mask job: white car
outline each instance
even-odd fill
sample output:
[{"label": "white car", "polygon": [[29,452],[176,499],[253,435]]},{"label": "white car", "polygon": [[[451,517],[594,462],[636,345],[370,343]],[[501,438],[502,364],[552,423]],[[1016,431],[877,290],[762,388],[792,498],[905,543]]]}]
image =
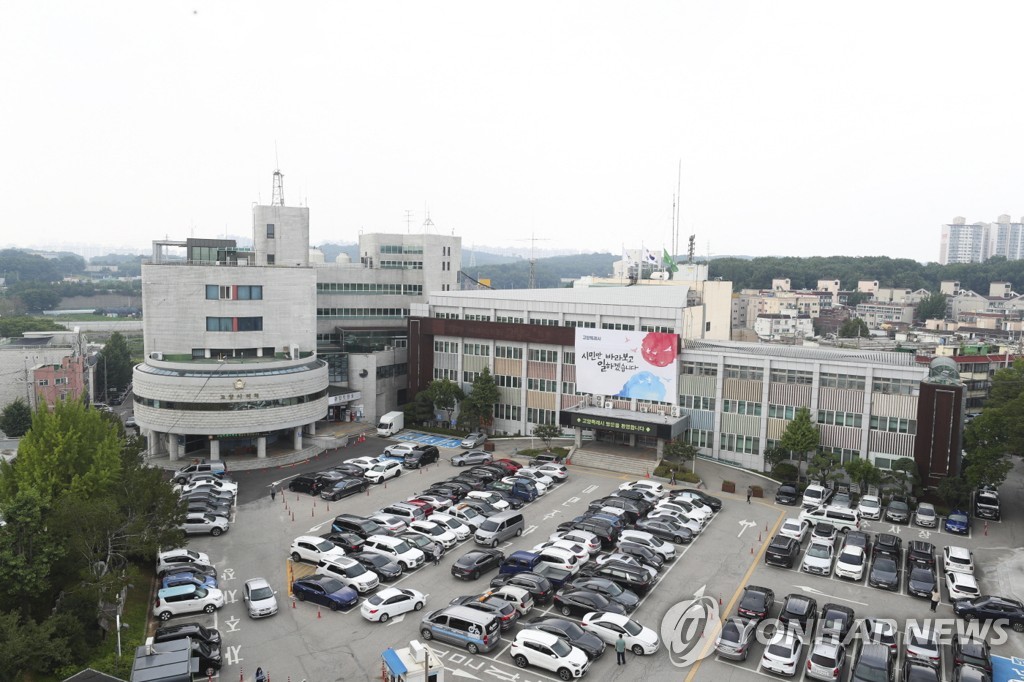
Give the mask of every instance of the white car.
[{"label": "white car", "polygon": [[503,586],[490,590],[486,594],[503,600],[513,605],[519,612],[520,616],[525,616],[532,610],[534,603],[532,595],[524,588],[513,585],[503,585]]},{"label": "white car", "polygon": [[425,555],[420,549],[412,547],[402,539],[397,537],[378,535],[371,535],[366,539],[363,550],[381,554],[402,565],[403,569],[410,570],[417,568],[425,562]]},{"label": "white car", "polygon": [[549,537],[549,541],[554,541],[563,540],[582,545],[587,548],[588,552],[592,555],[601,551],[601,542],[597,535],[588,531],[576,530],[568,530],[552,533]]},{"label": "white car", "polygon": [[218,516],[210,513],[194,512],[188,512],[184,523],[179,527],[187,534],[209,534],[215,537],[220,535],[228,530],[229,526],[228,519],[222,516]]},{"label": "white car", "polygon": [[669,492],[669,497],[674,500],[677,499],[681,499],[701,508],[705,507],[710,508],[696,491],[689,489],[683,489]]},{"label": "white car", "polygon": [[479,431],[475,431],[468,434],[460,443],[460,447],[466,449],[473,449],[478,448],[484,444],[487,440],[487,435],[484,433]]},{"label": "white car", "polygon": [[627,616],[608,612],[592,612],[585,615],[580,624],[583,629],[594,634],[610,646],[614,646],[621,633],[626,644],[626,648],[636,655],[648,655],[656,653],[660,647],[660,639],[654,630],[641,625]]},{"label": "white car", "polygon": [[404,442],[386,447],[383,451],[386,456],[403,458],[417,449],[418,445],[414,443]]},{"label": "white car", "polygon": [[243,598],[247,608],[248,614],[251,618],[259,618],[273,615],[278,612],[278,604],[276,598],[276,593],[264,578],[255,578],[245,581],[243,592]]},{"label": "white car", "polygon": [[831,574],[832,564],[835,554],[834,546],[830,543],[816,541],[812,541],[808,547],[801,566],[802,571],[818,575],[827,576]]},{"label": "white car", "polygon": [[414,589],[406,588],[389,587],[369,597],[361,605],[361,615],[366,619],[373,622],[386,622],[391,618],[412,611],[419,611],[424,607],[428,596]]},{"label": "white car", "polygon": [[862,579],[864,574],[866,564],[866,560],[863,548],[855,545],[849,545],[842,548],[836,560],[834,571],[836,576],[858,581]]},{"label": "white car", "polygon": [[406,520],[396,515],[378,511],[368,516],[370,520],[374,521],[392,533],[399,533],[405,531],[408,525]]},{"label": "white car", "polygon": [[938,514],[933,504],[925,502],[920,502],[914,513],[914,521],[916,525],[928,528],[935,528],[938,524]]},{"label": "white car", "polygon": [[946,585],[952,602],[958,599],[973,599],[980,596],[980,590],[974,576],[971,574],[960,572],[952,571],[946,573]]},{"label": "white car", "polygon": [[460,520],[446,514],[436,512],[430,516],[430,521],[443,526],[453,533],[460,542],[468,539],[473,535],[473,530]]},{"label": "white car", "polygon": [[395,460],[389,460],[380,462],[364,472],[364,477],[369,481],[376,484],[380,484],[389,479],[400,477],[403,467],[402,462]]},{"label": "white car", "polygon": [[305,561],[316,564],[325,559],[341,558],[345,556],[344,550],[325,539],[315,536],[299,536],[293,540],[290,551],[291,558],[294,562]]},{"label": "white car", "polygon": [[973,555],[972,550],[958,546],[946,546],[943,551],[942,564],[943,562],[943,570],[947,572],[959,572],[973,575],[974,570]]},{"label": "white car", "polygon": [[413,521],[409,526],[408,531],[424,536],[433,542],[440,543],[445,549],[449,549],[455,546],[458,540],[457,535],[446,527],[432,521],[421,521]]},{"label": "white car", "polygon": [[361,456],[345,461],[344,463],[358,466],[365,472],[382,461],[377,456]]},{"label": "white car", "polygon": [[183,566],[196,565],[212,568],[214,566],[207,554],[183,548],[180,548],[158,552],[157,558],[156,571],[157,575],[161,575],[169,570]]},{"label": "white car", "polygon": [[379,586],[379,577],[373,572],[366,569],[361,563],[349,557],[322,559],[317,565],[316,574],[328,576],[339,581],[344,585],[356,589],[361,595],[373,590]]},{"label": "white car", "polygon": [[640,490],[647,491],[655,495],[660,499],[667,495],[667,491],[662,484],[648,480],[635,480],[637,481],[628,482],[621,484],[618,489],[621,490]]},{"label": "white car", "polygon": [[172,616],[199,612],[212,613],[223,606],[225,602],[223,592],[219,589],[187,584],[158,590],[153,609],[153,615],[162,621],[169,620]]},{"label": "white car", "polygon": [[535,553],[550,547],[560,548],[573,553],[580,564],[586,563],[590,558],[590,550],[585,546],[571,541],[559,539],[560,540],[550,540],[536,545],[531,551]]},{"label": "white car", "polygon": [[792,677],[797,671],[803,647],[803,639],[798,630],[783,629],[779,628],[775,633],[770,641],[766,646],[762,657],[760,667],[770,672]]},{"label": "white car", "polygon": [[527,478],[543,484],[546,488],[550,488],[554,482],[552,478],[536,469],[528,468],[521,468],[515,472],[515,476],[522,478]]},{"label": "white car", "polygon": [[806,538],[809,531],[810,525],[808,521],[800,519],[796,517],[788,517],[783,523],[779,531],[780,535],[795,539],[802,543]]},{"label": "white car", "polygon": [[545,547],[542,552],[538,552],[540,559],[539,564],[547,565],[570,572],[575,575],[583,564],[576,557],[575,553],[560,547]]},{"label": "white car", "polygon": [[562,464],[551,462],[534,467],[537,471],[555,480],[562,481],[566,480],[568,477],[568,470],[566,466]]},{"label": "white car", "polygon": [[489,504],[500,511],[504,511],[510,509],[510,504],[505,499],[491,491],[478,491],[474,490],[469,492],[466,496],[468,498],[481,500]]},{"label": "white car", "polygon": [[682,500],[673,501],[663,500],[656,505],[655,509],[662,508],[681,512],[689,518],[697,521],[704,527],[713,515],[709,508],[701,508]]},{"label": "white car", "polygon": [[[538,496],[544,496],[548,490],[548,486],[535,479],[527,477],[522,477],[533,483],[537,491]],[[503,482],[512,485],[514,485],[519,477],[515,476],[510,476],[502,479]]]},{"label": "white car", "polygon": [[427,502],[435,510],[440,511],[451,507],[453,503],[451,499],[435,495],[429,495],[423,494],[409,499],[406,501],[417,500]]},{"label": "white car", "polygon": [[657,509],[657,508],[648,513],[648,518],[666,517],[672,519],[679,525],[690,530],[696,537],[703,529],[702,525],[697,521],[681,513],[672,511],[665,509]]},{"label": "white car", "polygon": [[238,484],[233,481],[226,480],[211,476],[208,478],[193,478],[188,482],[181,486],[182,492],[187,493],[197,490],[204,490],[211,489],[220,492],[230,493],[232,495],[237,495],[238,488]]},{"label": "white car", "polygon": [[646,531],[629,529],[624,529],[619,536],[619,542],[629,542],[641,545],[661,555],[666,561],[670,561],[674,559],[676,554],[676,549],[674,544],[666,541]]},{"label": "white car", "polygon": [[825,682],[834,682],[840,679],[844,671],[846,660],[846,647],[834,637],[824,637],[816,640],[809,651],[807,658],[806,676],[815,679]]},{"label": "white car", "polygon": [[863,495],[860,499],[857,509],[863,519],[873,520],[877,520],[881,519],[883,508],[880,497],[873,495]]},{"label": "white car", "polygon": [[551,633],[532,629],[525,629],[518,632],[511,644],[509,652],[516,665],[520,668],[535,666],[558,674],[561,679],[566,680],[582,677],[587,671],[591,662],[587,655],[580,649],[571,645],[568,641]]}]

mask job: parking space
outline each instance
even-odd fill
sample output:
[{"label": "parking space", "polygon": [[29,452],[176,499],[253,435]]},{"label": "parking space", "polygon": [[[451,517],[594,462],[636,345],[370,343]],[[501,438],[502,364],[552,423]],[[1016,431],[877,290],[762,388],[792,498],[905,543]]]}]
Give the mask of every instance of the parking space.
[{"label": "parking space", "polygon": [[392,438],[395,440],[405,442],[413,442],[426,445],[431,445],[440,448],[459,448],[462,439],[457,438],[413,431],[404,430]]}]

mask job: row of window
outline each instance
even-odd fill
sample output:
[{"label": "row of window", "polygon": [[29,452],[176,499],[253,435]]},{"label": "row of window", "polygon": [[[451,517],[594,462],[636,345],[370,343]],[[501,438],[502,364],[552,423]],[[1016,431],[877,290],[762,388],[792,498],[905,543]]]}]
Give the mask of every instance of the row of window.
[{"label": "row of window", "polygon": [[839,412],[823,410],[819,410],[817,421],[820,424],[824,424],[854,427],[860,428],[863,424],[863,415],[858,413]]},{"label": "row of window", "polygon": [[230,332],[263,331],[263,317],[206,317],[206,331],[211,332]]},{"label": "row of window", "polygon": [[811,385],[813,382],[813,372],[790,369],[772,369],[770,376],[771,382],[776,383],[798,384]]},{"label": "row of window", "polygon": [[494,375],[495,384],[500,387],[507,388],[521,388],[522,384],[522,380],[520,376],[502,375]]},{"label": "row of window", "polygon": [[[233,394],[224,395],[225,402],[201,402],[167,401],[146,398],[136,395],[135,402],[148,407],[171,410],[204,412],[217,411],[240,411],[266,409],[299,405],[327,398],[327,390],[322,390],[307,395],[275,399],[235,400],[230,399]],[[239,398],[253,394],[244,394],[238,393]]]},{"label": "row of window", "polygon": [[423,254],[423,249],[422,245],[396,245],[384,244],[380,246],[380,253],[385,254]]},{"label": "row of window", "polygon": [[558,383],[554,380],[527,378],[527,389],[530,390],[557,393]]},{"label": "row of window", "polygon": [[379,269],[404,269],[423,270],[423,261],[413,261],[379,260]]},{"label": "row of window", "polygon": [[263,285],[225,285],[207,284],[205,288],[207,300],[263,300]]},{"label": "row of window", "polygon": [[[55,377],[53,384],[56,385],[68,385],[68,377]],[[37,386],[49,386],[49,379],[41,379],[37,381]]]},{"label": "row of window", "polygon": [[463,354],[469,356],[477,356],[490,357],[490,347],[488,344],[472,343],[465,343],[463,346]]},{"label": "row of window", "polygon": [[511,346],[495,346],[495,357],[513,359],[522,359],[523,355],[523,350],[521,347]]},{"label": "row of window", "polygon": [[564,325],[565,327],[578,328],[596,328],[596,321],[570,320],[565,320]]},{"label": "row of window", "polygon": [[756,437],[727,433],[722,433],[720,436],[720,449],[725,451],[749,454],[760,454],[760,439]]},{"label": "row of window", "polygon": [[557,414],[556,411],[537,408],[527,408],[527,421],[536,424],[540,424],[553,425],[557,423],[556,418]]},{"label": "row of window", "polygon": [[509,316],[496,316],[495,321],[499,323],[522,324],[524,323],[525,318],[521,317]]},{"label": "row of window", "polygon": [[723,412],[735,413],[743,415],[761,416],[762,408],[761,403],[749,401],[729,400],[727,399],[723,401]]},{"label": "row of window", "polygon": [[679,397],[680,406],[689,409],[705,410],[714,411],[716,408],[716,398],[696,395],[683,395]]},{"label": "row of window", "polygon": [[443,369],[435,367],[433,371],[433,379],[438,380],[447,379],[451,381],[458,381],[458,374],[457,370],[451,369]]},{"label": "row of window", "polygon": [[724,375],[726,379],[733,379],[757,381],[763,381],[763,368],[750,366],[726,364],[724,367]]},{"label": "row of window", "polygon": [[856,390],[865,390],[865,377],[861,376],[822,372],[819,376],[819,386],[823,387]]},{"label": "row of window", "polygon": [[408,367],[407,363],[397,363],[395,364],[378,366],[376,370],[376,378],[379,380],[391,378],[399,376],[403,376],[408,374]]},{"label": "row of window", "polygon": [[645,325],[640,325],[640,331],[647,332],[674,333],[674,327],[663,326],[659,325]]},{"label": "row of window", "polygon": [[422,295],[424,286],[416,284],[340,282],[318,282],[316,287],[318,293],[366,294],[371,295],[377,294],[382,295]]},{"label": "row of window", "polygon": [[546,326],[559,326],[558,319],[536,318],[529,318],[529,324],[533,325]]},{"label": "row of window", "polygon": [[452,341],[446,341],[434,340],[434,352],[456,354],[459,352],[459,343]]},{"label": "row of window", "polygon": [[531,361],[557,363],[558,361],[558,351],[554,350],[536,349],[530,349],[528,359]]},{"label": "row of window", "polygon": [[604,321],[601,325],[601,329],[614,330],[635,331],[637,327],[633,324],[625,323],[604,323]]},{"label": "row of window", "polygon": [[521,418],[521,407],[518,405],[514,405],[498,403],[494,407],[494,416],[498,419],[505,419],[515,421],[519,421]]},{"label": "row of window", "polygon": [[409,316],[409,309],[399,308],[317,308],[317,318],[405,318]]},{"label": "row of window", "polygon": [[916,434],[916,428],[917,424],[916,420],[892,417],[881,417],[872,415],[870,418],[870,429],[896,433]]}]

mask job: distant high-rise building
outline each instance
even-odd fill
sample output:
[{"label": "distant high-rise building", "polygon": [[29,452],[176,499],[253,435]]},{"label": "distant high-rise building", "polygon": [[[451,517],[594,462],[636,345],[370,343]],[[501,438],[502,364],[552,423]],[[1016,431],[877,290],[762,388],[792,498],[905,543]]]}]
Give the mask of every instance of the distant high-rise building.
[{"label": "distant high-rise building", "polygon": [[1011,222],[1011,216],[1003,214],[999,216],[996,222],[989,226],[989,256],[1003,256],[1009,260],[1019,260],[1024,259],[1024,218],[1017,222]]},{"label": "distant high-rise building", "polygon": [[988,224],[979,222],[968,225],[963,217],[956,217],[951,224],[942,225],[941,232],[940,255],[939,260],[940,264],[967,263],[973,263],[982,262],[989,257],[989,238],[990,228]]}]

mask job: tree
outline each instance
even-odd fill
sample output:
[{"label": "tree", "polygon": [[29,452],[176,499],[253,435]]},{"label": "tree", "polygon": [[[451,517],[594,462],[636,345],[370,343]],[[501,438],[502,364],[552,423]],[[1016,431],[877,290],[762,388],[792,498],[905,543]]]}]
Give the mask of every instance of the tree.
[{"label": "tree", "polygon": [[832,453],[819,451],[813,456],[808,464],[807,471],[808,477],[819,481],[823,483],[831,481],[837,480],[843,477],[843,473],[839,466],[841,462],[841,456]]},{"label": "tree", "polygon": [[494,405],[500,401],[500,394],[493,377],[488,368],[486,366],[475,379],[470,393],[460,406],[460,421],[463,421],[467,429],[474,430],[490,426],[493,422]]},{"label": "tree", "polygon": [[[1020,397],[1024,391],[1024,359],[1017,359],[1012,366],[999,369],[993,374],[989,395],[986,401],[981,417],[991,408],[999,408]],[[972,421],[971,428],[976,425]]]},{"label": "tree", "polygon": [[698,454],[698,448],[680,437],[666,442],[663,448],[663,458],[674,463],[685,464],[695,459]]},{"label": "tree", "polygon": [[0,508],[7,523],[0,535],[0,611],[16,611],[25,617],[34,613],[44,615],[52,605],[61,586],[55,566],[65,557],[66,551],[59,537],[50,531],[47,521],[49,513],[48,502],[35,490],[27,489],[4,501]]},{"label": "tree", "polygon": [[889,481],[894,483],[899,487],[901,494],[908,494],[920,483],[920,479],[917,464],[913,458],[903,457],[896,460],[891,467],[891,473],[889,476]]},{"label": "tree", "polygon": [[937,292],[930,295],[919,303],[917,307],[917,319],[922,322],[932,319],[944,320],[946,317],[946,295],[940,292]]},{"label": "tree", "polygon": [[790,457],[794,459],[803,459],[806,454],[816,450],[820,442],[820,435],[816,424],[811,421],[809,408],[801,407],[796,412],[793,419],[787,426],[779,442],[780,447],[792,453],[796,453],[799,457]]},{"label": "tree", "polygon": [[769,471],[774,472],[778,466],[790,457],[789,453],[784,447],[777,446],[765,449],[763,453],[764,462]]},{"label": "tree", "polygon": [[850,338],[867,337],[871,335],[865,321],[859,318],[850,318],[842,323],[838,331],[838,336],[842,338]]},{"label": "tree", "polygon": [[988,449],[980,449],[968,455],[964,472],[964,477],[971,488],[977,488],[983,485],[989,485],[997,487],[1002,484],[1013,467],[1013,463],[1006,454]]},{"label": "tree", "polygon": [[32,413],[30,408],[26,402],[20,398],[18,398],[6,406],[0,414],[0,428],[8,437],[15,438],[19,438],[23,436],[31,426],[32,418]]},{"label": "tree", "polygon": [[880,485],[883,481],[883,472],[868,459],[864,458],[856,458],[846,463],[843,468],[852,483],[856,483],[863,495],[870,487]]},{"label": "tree", "polygon": [[50,319],[23,315],[15,315],[11,316],[5,315],[0,319],[0,337],[10,338],[23,336],[25,332],[32,331],[66,331],[65,327]]},{"label": "tree", "polygon": [[424,390],[417,393],[412,403],[405,408],[406,415],[410,422],[422,424],[435,420],[435,413],[433,401],[428,391]]},{"label": "tree", "polygon": [[952,509],[965,507],[969,501],[971,488],[965,479],[958,477],[946,477],[939,483],[937,492],[940,498]]},{"label": "tree", "polygon": [[426,390],[434,407],[446,413],[448,423],[452,423],[452,416],[459,402],[466,398],[464,391],[456,384],[448,379],[432,380]]},{"label": "tree", "polygon": [[552,440],[561,435],[561,429],[559,426],[551,424],[540,424],[534,426],[533,433],[534,436],[541,439],[545,446],[545,449],[550,450]]},{"label": "tree", "polygon": [[126,339],[120,332],[113,332],[99,354],[95,375],[98,389],[96,393],[98,398],[103,402],[110,398],[112,394],[123,392],[132,380],[133,363]]}]

